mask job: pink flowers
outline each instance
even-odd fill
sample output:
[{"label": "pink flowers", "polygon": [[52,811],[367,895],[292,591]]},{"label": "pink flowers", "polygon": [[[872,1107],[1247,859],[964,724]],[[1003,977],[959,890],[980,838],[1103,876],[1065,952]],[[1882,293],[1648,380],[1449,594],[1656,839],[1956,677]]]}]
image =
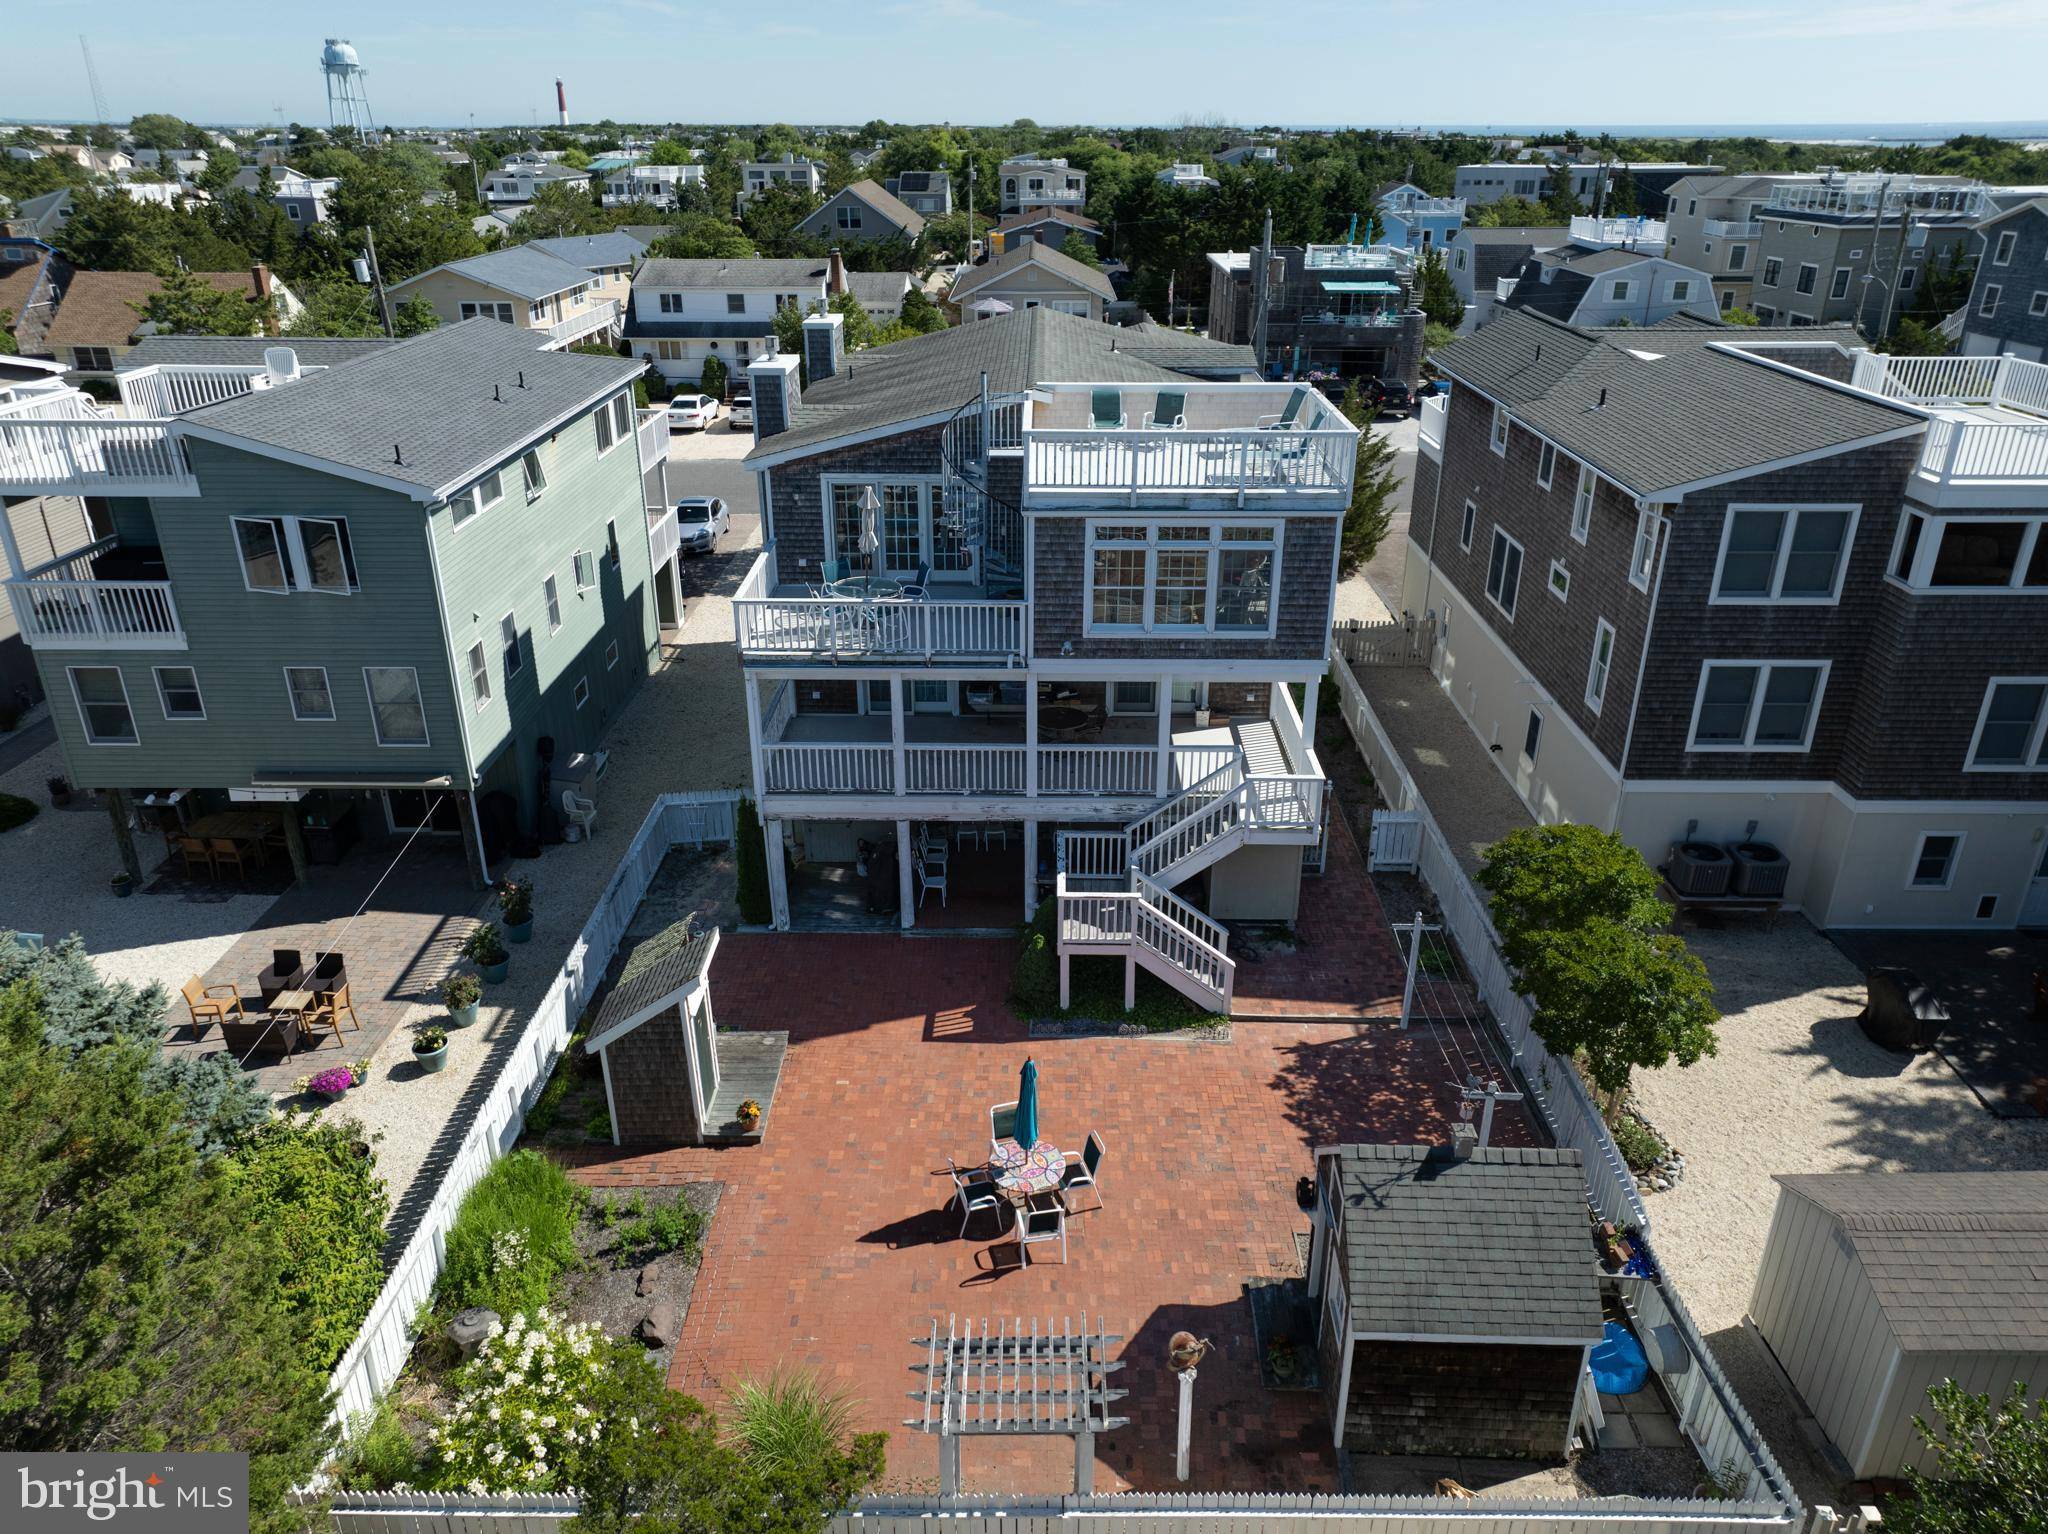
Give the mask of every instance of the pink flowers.
[{"label": "pink flowers", "polygon": [[356,1084],[356,1076],[349,1067],[334,1067],[320,1071],[307,1078],[306,1090],[332,1100],[340,1098]]}]

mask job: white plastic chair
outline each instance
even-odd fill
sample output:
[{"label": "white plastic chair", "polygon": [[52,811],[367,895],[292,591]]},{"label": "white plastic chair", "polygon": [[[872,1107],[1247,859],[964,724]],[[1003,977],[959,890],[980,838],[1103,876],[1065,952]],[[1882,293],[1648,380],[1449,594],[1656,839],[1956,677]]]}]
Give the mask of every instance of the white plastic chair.
[{"label": "white plastic chair", "polygon": [[583,798],[572,789],[565,788],[562,792],[562,811],[570,825],[579,832],[581,839],[588,840],[593,838],[597,814],[597,809],[593,801]]},{"label": "white plastic chair", "polygon": [[1008,845],[1007,836],[1007,826],[1000,824],[989,824],[982,832],[982,846],[985,851],[992,842],[1000,839],[1003,849],[1007,850]]},{"label": "white plastic chair", "polygon": [[964,1236],[974,1213],[984,1210],[996,1211],[1000,1223],[1005,1203],[993,1179],[985,1169],[963,1173],[949,1155],[948,1166],[955,1189],[955,1197],[962,1210],[960,1236]]},{"label": "white plastic chair", "polygon": [[942,909],[947,905],[948,880],[944,870],[934,873],[922,862],[916,867],[920,887],[917,907],[921,908],[925,897],[935,888],[942,896]]}]

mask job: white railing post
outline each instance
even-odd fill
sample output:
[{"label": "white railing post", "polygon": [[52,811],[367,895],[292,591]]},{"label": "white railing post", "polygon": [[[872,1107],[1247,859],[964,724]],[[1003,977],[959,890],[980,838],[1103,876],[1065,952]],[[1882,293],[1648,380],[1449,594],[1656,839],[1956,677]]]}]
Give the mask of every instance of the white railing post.
[{"label": "white railing post", "polygon": [[1402,1030],[1407,1030],[1411,1024],[1413,1002],[1419,963],[1420,942],[1423,929],[1422,915],[1419,910],[1413,918],[1410,929],[1410,939],[1404,983],[1400,1024]]}]

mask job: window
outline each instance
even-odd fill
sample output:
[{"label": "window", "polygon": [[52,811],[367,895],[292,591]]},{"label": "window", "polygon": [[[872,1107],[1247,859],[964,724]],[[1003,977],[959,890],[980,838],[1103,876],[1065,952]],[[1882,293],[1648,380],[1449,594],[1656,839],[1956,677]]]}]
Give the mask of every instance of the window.
[{"label": "window", "polygon": [[2037,771],[2048,767],[2048,678],[2040,677],[1993,678],[1988,685],[1966,762],[1967,770],[1990,771]]},{"label": "window", "polygon": [[292,518],[292,530],[299,541],[310,588],[316,591],[345,594],[357,588],[353,559],[345,522],[338,519]]},{"label": "window", "polygon": [[1772,325],[1776,320],[1778,311],[1773,306],[1758,304],[1755,309],[1760,325],[1767,326]]},{"label": "window", "polygon": [[1910,511],[1903,518],[1890,576],[1914,590],[2005,592],[2011,590],[2048,593],[2048,522],[2027,518],[1942,519]]},{"label": "window", "polygon": [[2048,316],[2048,290],[2035,290],[2031,296],[2028,313],[2032,317],[2039,317]]},{"label": "window", "polygon": [[1459,271],[1466,270],[1466,251],[1462,248],[1458,248],[1454,255],[1454,268]]},{"label": "window", "polygon": [[589,551],[577,550],[573,556],[573,567],[576,586],[579,592],[591,589],[596,585],[595,561]]},{"label": "window", "polygon": [[1585,701],[1592,712],[1597,715],[1601,709],[1612,663],[1616,631],[1608,621],[1602,618],[1597,620],[1585,690]]},{"label": "window", "polygon": [[729,293],[726,297],[726,307],[728,315],[743,315],[746,310],[745,294]]},{"label": "window", "polygon": [[1459,541],[1461,549],[1467,552],[1471,550],[1475,529],[1477,510],[1476,504],[1468,499],[1464,504]]},{"label": "window", "polygon": [[2015,248],[2017,237],[2016,231],[2008,230],[2001,232],[1998,237],[1992,263],[1997,266],[2005,266],[2009,264]]},{"label": "window", "polygon": [[1847,267],[1837,267],[1833,275],[1829,295],[1831,299],[1839,300],[1847,296],[1851,275],[1851,269]]},{"label": "window", "polygon": [[1910,292],[1914,290],[1917,280],[1917,268],[1911,267],[1901,268],[1898,281],[1900,293]]},{"label": "window", "polygon": [[1816,323],[1812,316],[1796,312],[1789,316],[1788,323],[1792,328],[1809,327]]},{"label": "window", "polygon": [[1536,481],[1539,486],[1547,491],[1552,487],[1557,454],[1555,446],[1545,441],[1541,447]]},{"label": "window", "polygon": [[231,520],[247,589],[259,592],[286,593],[302,590],[344,595],[359,589],[346,522],[340,518],[237,518]]},{"label": "window", "polygon": [[843,230],[856,230],[862,227],[861,214],[858,206],[843,203],[836,208],[836,225]]},{"label": "window", "polygon": [[1786,507],[1731,506],[1726,514],[1712,600],[1718,603],[1781,601],[1827,603],[1837,601],[1860,508],[1850,506]]},{"label": "window", "polygon": [[83,723],[86,741],[96,745],[137,745],[139,740],[127,697],[124,678],[116,666],[82,666],[69,668],[70,680]]},{"label": "window", "polygon": [[1113,681],[1111,685],[1109,712],[1116,715],[1154,715],[1158,695],[1156,683],[1149,681]]},{"label": "window", "polygon": [[503,477],[501,471],[493,471],[469,490],[451,501],[454,525],[459,527],[472,517],[494,506],[503,496]]},{"label": "window", "polygon": [[604,654],[605,669],[609,670],[614,668],[618,662],[620,651],[617,641],[613,641],[608,644]]},{"label": "window", "polygon": [[543,591],[549,634],[553,635],[561,630],[562,622],[557,580],[555,574],[551,573],[544,578]]},{"label": "window", "polygon": [[606,525],[606,545],[605,558],[615,571],[621,566],[621,552],[615,519],[608,519]]},{"label": "window", "polygon": [[1570,585],[1570,572],[1560,561],[1553,559],[1549,565],[1546,587],[1552,595],[1562,602],[1567,601]]},{"label": "window", "polygon": [[1798,294],[1809,295],[1816,291],[1818,266],[1811,263],[1803,263],[1799,267],[1795,287]]},{"label": "window", "polygon": [[574,708],[580,711],[589,700],[589,685],[586,677],[578,677],[572,691],[572,703]]},{"label": "window", "polygon": [[1622,279],[1613,282],[1610,287],[1610,297],[1612,301],[1617,302],[1627,301],[1630,295],[1632,285],[1630,281]]},{"label": "window", "polygon": [[1806,751],[1810,746],[1820,700],[1831,663],[1827,662],[1708,661],[1702,665],[1689,750]]},{"label": "window", "polygon": [[1574,495],[1570,531],[1572,538],[1584,545],[1588,538],[1597,477],[1589,465],[1580,464]]},{"label": "window", "polygon": [[1533,766],[1537,758],[1542,728],[1542,719],[1539,713],[1531,709],[1528,719],[1522,751],[1522,756],[1529,765]]},{"label": "window", "polygon": [[894,480],[827,480],[826,555],[852,565],[865,565],[868,557],[861,549],[863,499],[872,491],[878,501],[877,532],[882,542],[879,555],[883,569],[902,577],[913,577],[922,563],[939,572],[958,573],[971,567],[973,556],[957,525],[948,523],[943,483],[921,479]]},{"label": "window", "polygon": [[1987,284],[1983,290],[1978,312],[1981,317],[1989,317],[1995,314],[2002,292],[2002,287],[1997,284]]},{"label": "window", "polygon": [[679,293],[661,292],[658,296],[659,312],[664,314],[682,313],[684,309],[683,295]]},{"label": "window", "polygon": [[1655,560],[1657,529],[1657,514],[1654,507],[1645,507],[1640,511],[1632,550],[1628,577],[1630,584],[1641,590],[1648,591]]},{"label": "window", "polygon": [[501,655],[504,673],[508,680],[519,673],[523,665],[519,634],[514,613],[508,612],[501,618],[500,629]]},{"label": "window", "polygon": [[458,316],[461,321],[476,317],[483,317],[497,320],[508,325],[514,323],[513,305],[509,302],[481,302],[461,301],[458,305]]},{"label": "window", "polygon": [[598,456],[602,457],[614,447],[618,439],[609,405],[600,407],[594,414],[594,418]]},{"label": "window", "polygon": [[1746,267],[1748,248],[1745,244],[1731,244],[1727,250],[1727,270],[1732,273],[1742,272]]},{"label": "window", "polygon": [[1087,606],[1090,629],[1138,629],[1146,632],[1192,630],[1236,634],[1272,633],[1280,534],[1274,524],[1103,524],[1090,527]]},{"label": "window", "polygon": [[522,473],[526,496],[529,503],[538,498],[548,486],[537,448],[527,450],[521,457]]},{"label": "window", "polygon": [[288,667],[284,671],[293,717],[298,722],[332,722],[337,717],[326,670],[321,667]]},{"label": "window", "polygon": [[1690,285],[1689,280],[1674,280],[1670,286],[1670,299],[1675,302],[1688,302]]},{"label": "window", "polygon": [[614,397],[611,403],[614,431],[620,440],[626,440],[632,433],[632,406],[629,396],[623,393]]},{"label": "window", "polygon": [[377,743],[384,746],[427,746],[429,739],[417,670],[407,667],[364,667],[364,677]]},{"label": "window", "polygon": [[1767,257],[1764,262],[1761,275],[1761,282],[1763,286],[1774,287],[1779,285],[1783,264],[1780,257]]},{"label": "window", "polygon": [[1493,453],[1505,457],[1509,438],[1509,418],[1507,408],[1497,404],[1493,406],[1490,438],[1490,445]]},{"label": "window", "polygon": [[245,584],[251,591],[286,592],[292,588],[284,553],[284,524],[282,519],[261,519],[235,518],[232,523],[242,564]]},{"label": "window", "polygon": [[1719,295],[1719,308],[1724,314],[1733,308],[1734,294],[1732,290],[1724,290]]},{"label": "window", "polygon": [[1486,587],[1488,598],[1510,621],[1514,617],[1523,557],[1523,547],[1496,525],[1493,532]]},{"label": "window", "polygon": [[529,320],[536,325],[546,324],[550,305],[549,299],[529,302]]},{"label": "window", "polygon": [[204,720],[206,715],[195,671],[191,666],[154,667],[155,680],[165,719],[171,721],[191,721]]},{"label": "window", "polygon": [[480,709],[490,702],[492,691],[484,643],[477,640],[468,651],[468,659],[475,706]]},{"label": "window", "polygon": [[1963,833],[1929,832],[1922,835],[1913,858],[1907,881],[1909,888],[1945,890],[1951,886],[1958,854],[1963,841]]}]

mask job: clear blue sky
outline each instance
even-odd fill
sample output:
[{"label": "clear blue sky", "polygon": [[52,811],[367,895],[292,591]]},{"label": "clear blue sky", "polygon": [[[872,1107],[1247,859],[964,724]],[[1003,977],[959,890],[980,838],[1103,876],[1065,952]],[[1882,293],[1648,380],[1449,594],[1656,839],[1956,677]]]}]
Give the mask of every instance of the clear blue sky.
[{"label": "clear blue sky", "polygon": [[325,31],[350,36],[370,70],[369,99],[379,122],[551,122],[555,75],[565,78],[575,120],[897,121],[1170,123],[1188,117],[1239,123],[1541,123],[1557,125],[2012,120],[2048,117],[2048,0],[1598,0],[1558,6],[1499,0],[797,0],[763,4],[726,0],[336,0],[324,7],[277,0],[4,0],[0,32],[6,64],[0,114],[82,119],[93,115],[77,34],[88,34],[114,117],[157,109],[208,122],[326,121],[317,59]]}]

